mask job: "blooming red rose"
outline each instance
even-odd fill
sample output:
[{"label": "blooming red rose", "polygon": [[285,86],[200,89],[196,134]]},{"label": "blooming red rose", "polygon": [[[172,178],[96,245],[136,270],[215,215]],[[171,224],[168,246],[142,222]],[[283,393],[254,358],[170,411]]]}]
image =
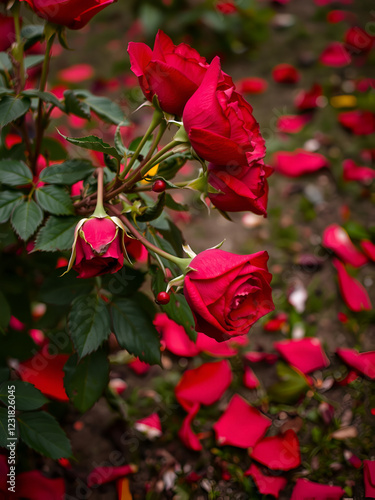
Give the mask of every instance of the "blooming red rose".
[{"label": "blooming red rose", "polygon": [[219,58],[215,57],[198,89],[186,104],[183,115],[183,122],[193,148],[202,158],[217,165],[242,165],[259,160],[265,156],[265,145],[259,130],[259,126],[252,114],[252,108],[241,95],[234,91],[234,86],[223,90],[218,87],[221,72]]},{"label": "blooming red rose", "polygon": [[52,23],[65,26],[71,29],[80,29],[86,25],[91,19],[95,15],[107,6],[117,1],[118,0],[53,0],[20,0],[22,1],[26,1],[38,16]]},{"label": "blooming red rose", "polygon": [[68,268],[68,272],[72,267],[79,273],[78,278],[89,278],[102,275],[108,273],[116,273],[123,265],[124,258],[127,254],[125,249],[124,240],[125,233],[121,223],[116,217],[93,217],[88,219],[84,219],[80,221],[75,230],[75,238],[71,257]]},{"label": "blooming red rose", "polygon": [[12,17],[5,16],[0,13],[0,34],[1,32],[0,41],[0,52],[6,51],[12,44],[15,40],[14,21]]},{"label": "blooming red rose", "polygon": [[274,305],[272,300],[270,282],[272,277],[267,268],[268,253],[264,251],[249,255],[237,255],[217,249],[209,249],[199,254],[191,261],[190,266],[192,270],[186,274],[184,286],[184,295],[194,315],[196,330],[205,334],[221,342],[234,336],[247,334],[251,326],[260,318],[274,309]]},{"label": "blooming red rose", "polygon": [[215,189],[220,191],[220,193],[209,193],[209,198],[216,207],[222,210],[230,212],[249,211],[259,215],[266,215],[268,192],[268,186],[267,179],[273,172],[272,168],[265,165],[262,160],[249,166],[240,166],[232,168],[218,166],[210,164],[208,168],[209,172],[208,181]]},{"label": "blooming red rose", "polygon": [[290,84],[297,83],[300,79],[300,75],[297,69],[293,65],[285,63],[282,63],[275,66],[272,71],[272,75],[275,82],[279,83],[283,83]]},{"label": "blooming red rose", "polygon": [[[171,39],[163,32],[159,30],[156,36],[153,50],[144,43],[130,42],[128,48],[132,71],[138,77],[141,88],[146,98],[151,102],[154,95],[157,95],[161,107],[165,112],[181,116],[186,103],[200,85],[209,66],[205,58],[187,44],[174,45]],[[231,79],[222,72],[219,79],[223,82],[227,81],[231,85]]]}]

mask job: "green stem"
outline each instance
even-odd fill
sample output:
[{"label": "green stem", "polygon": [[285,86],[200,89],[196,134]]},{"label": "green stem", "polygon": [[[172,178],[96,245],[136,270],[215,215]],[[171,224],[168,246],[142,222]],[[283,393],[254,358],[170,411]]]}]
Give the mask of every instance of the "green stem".
[{"label": "green stem", "polygon": [[25,83],[25,78],[24,59],[23,48],[21,36],[20,18],[19,14],[20,8],[20,4],[21,3],[17,2],[14,9],[14,23],[15,31],[17,46],[17,50],[19,51],[17,55],[17,59],[20,65],[19,70],[20,89],[18,89],[18,93],[19,92],[24,89]]},{"label": "green stem", "polygon": [[190,263],[191,262],[191,258],[184,259],[173,255],[166,252],[150,242],[133,226],[126,216],[122,215],[120,211],[111,205],[107,205],[108,210],[118,217],[127,228],[131,234],[143,244],[149,251],[153,252],[162,257],[174,263],[184,272]]},{"label": "green stem", "polygon": [[[46,125],[43,122],[43,103],[42,99],[39,99],[38,111],[36,127],[36,137],[34,159],[34,170],[35,170],[40,151]],[[45,89],[47,81],[49,66],[51,52],[52,46],[56,35],[54,32],[48,39],[46,45],[46,50],[43,65],[39,88],[39,90],[43,92]]]},{"label": "green stem", "polygon": [[127,174],[131,169],[138,157],[142,149],[150,136],[156,128],[163,120],[163,116],[161,112],[157,110],[155,110],[149,127],[136,149],[128,164],[123,171],[119,176],[120,179],[124,179]]},{"label": "green stem", "polygon": [[108,216],[104,208],[103,202],[104,194],[103,196],[104,190],[103,188],[104,184],[104,168],[100,167],[97,170],[97,198],[96,207],[94,212],[91,216],[101,218]]}]

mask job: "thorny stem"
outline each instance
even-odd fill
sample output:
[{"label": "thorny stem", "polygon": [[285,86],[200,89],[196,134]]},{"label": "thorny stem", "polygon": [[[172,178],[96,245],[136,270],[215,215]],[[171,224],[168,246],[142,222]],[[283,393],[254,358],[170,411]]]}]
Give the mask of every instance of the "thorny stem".
[{"label": "thorny stem", "polygon": [[19,13],[20,9],[20,5],[18,1],[15,7],[14,14],[14,23],[16,39],[17,44],[17,48],[20,52],[17,55],[17,61],[19,64],[19,89],[17,89],[17,93],[24,89],[25,81],[25,73],[24,64],[23,49],[21,37],[20,18]]},{"label": "thorny stem", "polygon": [[111,205],[106,205],[107,209],[120,219],[127,228],[131,234],[141,242],[147,249],[168,260],[176,264],[184,272],[191,261],[191,258],[184,259],[173,255],[166,252],[150,242],[137,230],[127,218],[126,216],[122,215],[120,210]]},{"label": "thorny stem", "polygon": [[[42,99],[39,99],[38,111],[36,127],[36,141],[34,157],[34,170],[39,156],[44,133],[45,128],[45,124],[43,122],[43,103]],[[52,46],[56,35],[54,32],[48,39],[46,45],[46,49],[40,82],[39,90],[43,92],[45,90],[48,74],[50,58]]]}]

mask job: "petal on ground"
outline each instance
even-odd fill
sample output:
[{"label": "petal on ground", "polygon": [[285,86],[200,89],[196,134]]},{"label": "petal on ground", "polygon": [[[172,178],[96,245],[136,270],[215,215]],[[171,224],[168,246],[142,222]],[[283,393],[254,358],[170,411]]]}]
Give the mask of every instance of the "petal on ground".
[{"label": "petal on ground", "polygon": [[318,338],[304,338],[299,340],[286,340],[274,343],[275,348],[288,363],[295,367],[303,373],[307,374],[316,370],[324,368],[330,364]]},{"label": "petal on ground", "polygon": [[275,436],[265,438],[258,442],[250,454],[251,457],[266,466],[272,470],[282,470],[286,471],[298,467],[301,463],[299,440],[296,434],[293,430],[289,429],[285,433]]},{"label": "petal on ground", "polygon": [[279,499],[279,494],[282,489],[284,489],[287,484],[287,480],[283,477],[279,476],[272,476],[264,474],[259,468],[258,466],[252,463],[250,467],[244,474],[246,476],[251,476],[255,483],[260,493],[264,495],[271,495]]},{"label": "petal on ground", "polygon": [[372,351],[360,353],[354,349],[339,348],[335,351],[345,363],[356,370],[358,372],[370,378],[371,379],[375,379],[375,351]]}]

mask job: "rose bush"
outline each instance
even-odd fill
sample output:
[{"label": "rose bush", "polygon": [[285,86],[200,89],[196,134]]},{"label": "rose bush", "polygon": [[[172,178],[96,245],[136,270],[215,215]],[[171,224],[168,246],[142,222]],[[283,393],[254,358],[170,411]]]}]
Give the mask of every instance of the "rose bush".
[{"label": "rose bush", "polygon": [[259,131],[259,126],[252,114],[252,108],[241,95],[236,92],[233,86],[222,91],[219,86],[221,72],[219,58],[215,57],[198,89],[186,104],[183,115],[183,122],[192,146],[198,155],[204,159],[217,165],[236,164],[241,165],[257,161],[265,156],[265,145]]},{"label": "rose bush", "polygon": [[[176,115],[182,115],[185,104],[198,88],[202,81],[209,66],[205,58],[201,56],[196,50],[184,43],[175,46],[172,41],[166,34],[159,30],[156,36],[153,50],[144,43],[130,42],[128,48],[132,71],[138,77],[141,88],[146,98],[151,102],[154,95],[158,97],[160,106],[165,112]],[[224,86],[228,86],[232,84],[230,77],[221,72],[219,79]]]},{"label": "rose bush", "polygon": [[262,160],[249,166],[241,166],[230,169],[210,164],[208,168],[209,173],[208,182],[220,193],[209,193],[209,198],[216,207],[224,211],[234,212],[245,211],[250,211],[259,215],[267,215],[268,186],[267,179],[273,172],[272,168],[265,165]]},{"label": "rose bush", "polygon": [[187,273],[184,284],[184,295],[193,313],[197,332],[202,332],[218,341],[224,341],[234,336],[247,334],[251,326],[260,318],[274,309],[270,288],[271,275],[267,269],[268,254],[264,251],[249,255],[237,255],[217,249],[210,249],[202,252],[191,261],[190,266],[192,270]]},{"label": "rose bush", "polygon": [[19,0],[22,1],[26,1],[36,14],[42,18],[52,23],[65,26],[71,29],[80,29],[86,25],[94,15],[95,15],[107,6],[117,1],[118,0],[83,0],[79,1],[73,0],[59,0],[55,1],[47,0]]}]

